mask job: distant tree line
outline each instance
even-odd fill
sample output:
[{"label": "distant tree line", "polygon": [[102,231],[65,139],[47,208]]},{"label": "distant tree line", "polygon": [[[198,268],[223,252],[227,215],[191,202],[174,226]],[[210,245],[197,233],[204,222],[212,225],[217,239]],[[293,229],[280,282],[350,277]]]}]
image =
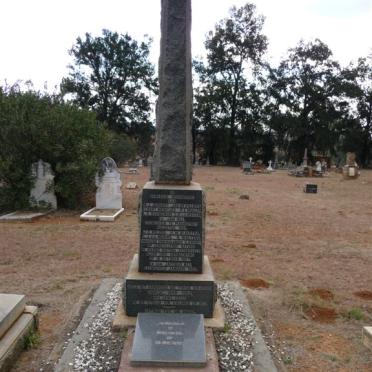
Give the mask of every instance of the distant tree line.
[{"label": "distant tree line", "polygon": [[[310,42],[300,41],[275,68],[264,61],[269,39],[263,34],[264,17],[256,14],[256,7],[249,3],[240,8],[233,7],[227,17],[216,24],[215,28],[206,35],[206,59],[194,61],[194,98],[193,149],[213,164],[238,165],[241,161],[252,157],[266,162],[273,158],[273,150],[277,147],[286,160],[300,161],[306,147],[311,158],[313,152],[335,156],[349,151],[356,152],[360,165],[367,166],[372,162],[372,54],[343,68],[333,59],[331,49],[318,39]],[[32,181],[30,173],[32,163],[40,159],[50,163],[56,175],[56,192],[61,206],[76,207],[94,190],[94,175],[103,156],[112,156],[118,163],[133,159],[137,155],[146,157],[152,154],[155,129],[154,110],[158,87],[155,69],[149,60],[151,38],[139,42],[127,35],[103,29],[102,36],[94,37],[87,32],[84,37],[78,37],[70,52],[72,59],[68,75],[62,80],[59,94],[40,93],[31,89],[19,89],[18,85],[0,87],[0,209],[9,206],[26,206]]]},{"label": "distant tree line", "polygon": [[332,52],[326,44],[317,39],[311,42],[300,41],[297,46],[289,50],[286,58],[276,67],[271,66],[263,60],[267,45],[267,38],[262,34],[263,17],[256,15],[254,4],[247,4],[240,8],[233,7],[228,17],[217,24],[214,30],[208,34],[205,43],[207,56],[205,61],[195,61],[194,65],[196,74],[194,109],[194,148],[201,148],[212,165],[220,162],[231,165],[237,165],[243,159],[247,159],[251,156],[266,161],[273,158],[273,150],[275,146],[285,155],[285,159],[297,162],[303,157],[304,149],[308,149],[310,157],[313,151],[333,156],[349,151],[356,152],[361,165],[370,165],[372,148],[372,54],[365,58],[360,58],[356,64],[343,68],[332,58]]}]

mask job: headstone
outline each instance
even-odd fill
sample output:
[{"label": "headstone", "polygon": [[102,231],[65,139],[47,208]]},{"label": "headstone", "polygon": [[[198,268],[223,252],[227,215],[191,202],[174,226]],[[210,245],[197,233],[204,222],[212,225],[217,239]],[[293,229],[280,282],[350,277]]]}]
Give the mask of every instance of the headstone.
[{"label": "headstone", "polygon": [[252,169],[252,165],[250,161],[243,161],[242,165],[243,169],[243,172],[246,173],[250,173]]},{"label": "headstone", "polygon": [[40,160],[32,165],[32,175],[35,180],[34,185],[30,193],[30,203],[32,207],[46,208],[51,209],[57,209],[57,201],[56,196],[54,192],[54,175],[51,169],[50,164]]},{"label": "headstone", "polygon": [[275,169],[272,168],[272,162],[270,159],[269,164],[269,165],[267,169],[270,173],[271,172]]},{"label": "headstone", "polygon": [[348,152],[346,155],[346,164],[343,168],[343,175],[345,179],[354,179],[358,178],[359,174],[359,168],[356,162],[356,157],[355,153]]},{"label": "headstone", "polygon": [[304,192],[307,193],[317,193],[317,185],[315,184],[306,183],[304,187]]},{"label": "headstone", "polygon": [[315,168],[316,172],[321,173],[322,173],[322,165],[320,161],[318,160],[315,165],[316,169]]},{"label": "headstone", "polygon": [[139,159],[138,162],[138,167],[143,167],[143,159]]},{"label": "headstone", "polygon": [[304,151],[303,163],[303,167],[307,167],[308,165],[308,151],[306,147]]},{"label": "headstone", "polygon": [[121,188],[122,184],[120,174],[118,170],[117,166],[114,160],[110,158],[104,158],[101,163],[101,174],[97,174],[96,179],[97,192],[96,193],[96,209],[122,209],[122,195]]},{"label": "headstone", "polygon": [[188,367],[192,368],[205,366],[207,362],[206,353],[204,327],[204,320],[202,315],[198,314],[156,314],[140,313],[138,315],[132,351],[131,362],[132,366]]}]

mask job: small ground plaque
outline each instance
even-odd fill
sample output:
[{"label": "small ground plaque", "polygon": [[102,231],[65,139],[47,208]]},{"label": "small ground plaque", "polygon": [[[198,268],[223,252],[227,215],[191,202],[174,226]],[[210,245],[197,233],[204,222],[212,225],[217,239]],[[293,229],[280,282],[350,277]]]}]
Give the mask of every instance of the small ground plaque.
[{"label": "small ground plaque", "polygon": [[134,366],[158,366],[197,367],[202,367],[206,365],[206,356],[204,326],[204,319],[202,314],[174,314],[140,313],[138,315],[133,346],[132,352],[131,363]]},{"label": "small ground plaque", "polygon": [[316,184],[312,184],[306,183],[308,184],[305,184],[304,188],[304,192],[307,193],[317,193],[318,189]]}]

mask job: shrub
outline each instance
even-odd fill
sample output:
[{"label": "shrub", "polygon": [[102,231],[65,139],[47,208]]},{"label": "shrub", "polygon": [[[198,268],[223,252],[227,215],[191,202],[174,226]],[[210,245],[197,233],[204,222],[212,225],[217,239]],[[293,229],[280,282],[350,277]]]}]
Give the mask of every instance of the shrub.
[{"label": "shrub", "polygon": [[98,122],[94,113],[63,102],[59,96],[44,94],[33,91],[21,92],[17,87],[5,88],[0,88],[0,210],[15,208],[24,208],[29,206],[29,195],[33,182],[31,175],[31,164],[40,159],[51,164],[52,169],[55,174],[55,190],[59,206],[73,208],[79,206],[87,195],[95,190],[94,177],[101,159],[110,154],[110,134],[103,124]]},{"label": "shrub", "polygon": [[111,156],[115,161],[118,165],[134,159],[136,155],[137,151],[137,146],[135,142],[130,139],[127,135],[123,133],[119,134],[112,131],[110,141],[110,150]]}]

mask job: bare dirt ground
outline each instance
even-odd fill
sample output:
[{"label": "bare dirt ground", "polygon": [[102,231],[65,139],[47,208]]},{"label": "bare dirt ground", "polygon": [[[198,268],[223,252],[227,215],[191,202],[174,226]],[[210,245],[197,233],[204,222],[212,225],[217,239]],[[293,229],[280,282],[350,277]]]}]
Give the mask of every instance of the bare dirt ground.
[{"label": "bare dirt ground", "polygon": [[[218,280],[240,280],[252,305],[253,310],[280,369],[291,371],[372,371],[372,353],[361,344],[362,325],[372,325],[372,171],[364,171],[358,180],[344,181],[339,173],[322,179],[292,178],[282,170],[273,174],[243,175],[239,168],[217,167],[201,167],[194,170],[194,181],[201,183],[207,194],[207,217],[206,252],[209,256]],[[124,277],[128,264],[138,247],[137,204],[139,190],[124,189],[125,212],[115,223],[79,222],[79,212],[57,212],[32,223],[0,223],[0,292],[21,293],[27,294],[29,302],[38,305],[40,310],[40,345],[24,353],[14,371],[50,371],[46,362],[52,353],[51,359],[55,358],[54,347],[66,338],[81,305],[104,277]],[[123,175],[123,186],[132,180],[142,187],[148,179],[148,169],[142,168],[139,175]],[[315,181],[319,188],[319,194],[304,194],[302,188],[306,181]],[[238,198],[244,194],[249,195],[249,200]]]}]

